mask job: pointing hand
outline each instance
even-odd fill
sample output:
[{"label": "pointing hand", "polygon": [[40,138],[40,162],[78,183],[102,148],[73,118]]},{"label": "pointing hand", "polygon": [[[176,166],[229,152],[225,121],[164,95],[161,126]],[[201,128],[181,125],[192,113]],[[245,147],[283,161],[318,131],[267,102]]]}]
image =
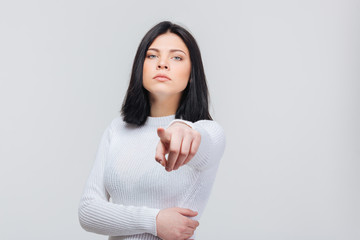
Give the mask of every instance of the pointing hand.
[{"label": "pointing hand", "polygon": [[[155,158],[162,166],[166,167],[166,171],[176,170],[181,166],[186,164],[193,158],[197,151],[199,147],[201,140],[201,134],[187,125],[183,123],[179,122],[175,122],[166,129],[160,127],[157,129],[157,133],[160,138],[158,145],[157,145]],[[165,155],[169,153],[167,161],[165,158]]]}]

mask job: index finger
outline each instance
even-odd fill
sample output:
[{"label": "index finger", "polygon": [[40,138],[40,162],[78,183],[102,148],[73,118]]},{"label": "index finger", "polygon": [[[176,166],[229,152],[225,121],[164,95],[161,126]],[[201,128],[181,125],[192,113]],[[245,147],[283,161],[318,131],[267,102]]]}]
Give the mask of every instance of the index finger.
[{"label": "index finger", "polygon": [[170,143],[171,139],[171,134],[167,132],[164,128],[160,127],[158,128],[157,129],[157,133],[160,138],[160,139],[162,142],[167,144]]}]

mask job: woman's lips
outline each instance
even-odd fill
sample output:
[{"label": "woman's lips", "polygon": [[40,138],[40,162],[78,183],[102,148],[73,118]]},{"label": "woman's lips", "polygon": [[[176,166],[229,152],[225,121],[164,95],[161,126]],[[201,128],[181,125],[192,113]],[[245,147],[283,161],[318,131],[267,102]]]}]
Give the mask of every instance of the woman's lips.
[{"label": "woman's lips", "polygon": [[153,78],[155,79],[162,82],[167,81],[171,80],[170,79],[166,77],[162,76],[157,76]]}]

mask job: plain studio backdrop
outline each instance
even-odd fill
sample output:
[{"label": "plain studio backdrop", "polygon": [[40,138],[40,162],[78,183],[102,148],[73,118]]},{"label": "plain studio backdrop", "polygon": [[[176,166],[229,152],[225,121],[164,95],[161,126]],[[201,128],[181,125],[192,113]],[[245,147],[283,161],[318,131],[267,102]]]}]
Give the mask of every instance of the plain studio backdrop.
[{"label": "plain studio backdrop", "polygon": [[94,161],[101,135],[113,118],[117,117],[129,82],[131,67],[139,43],[146,32],[160,21],[169,20],[186,27],[195,37],[201,50],[211,98],[211,114],[225,129],[227,143],[212,192],[198,229],[198,240],[241,239],[249,240],[360,239],[360,174],[360,82],[360,2],[347,0],[317,1],[132,1],[1,1],[0,6],[0,105],[1,109],[0,140],[1,165],[0,170],[0,239],[77,239],[108,239],[104,236],[86,232],[78,222],[78,205],[84,185]]}]

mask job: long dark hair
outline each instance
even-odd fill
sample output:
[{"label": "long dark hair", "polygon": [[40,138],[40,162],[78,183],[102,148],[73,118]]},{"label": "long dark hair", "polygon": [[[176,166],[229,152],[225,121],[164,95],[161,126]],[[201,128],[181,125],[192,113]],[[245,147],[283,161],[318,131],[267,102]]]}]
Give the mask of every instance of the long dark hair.
[{"label": "long dark hair", "polygon": [[191,67],[190,79],[185,89],[183,90],[179,105],[175,115],[175,119],[181,119],[193,122],[200,120],[213,120],[209,112],[209,94],[206,81],[200,50],[195,39],[187,30],[180,26],[169,21],[162,21],[150,29],[143,38],[139,45],[134,59],[129,86],[126,93],[120,112],[125,122],[135,124],[139,126],[143,125],[150,114],[150,104],[149,93],[143,86],[143,66],[147,50],[156,37],[167,32],[173,33],[179,36],[185,43],[190,53]]}]

